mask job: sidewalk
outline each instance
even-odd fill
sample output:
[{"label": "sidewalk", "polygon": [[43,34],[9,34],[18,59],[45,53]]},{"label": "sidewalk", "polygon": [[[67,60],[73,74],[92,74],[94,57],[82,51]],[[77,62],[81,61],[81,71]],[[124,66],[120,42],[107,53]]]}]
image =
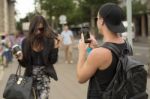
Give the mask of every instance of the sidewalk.
[{"label": "sidewalk", "polygon": [[[74,64],[65,64],[64,59],[64,55],[62,50],[60,50],[59,55],[59,60],[57,64],[55,64],[55,68],[58,75],[58,79],[59,79],[57,82],[52,79],[51,80],[50,89],[50,94],[49,99],[86,99],[87,93],[88,82],[85,84],[80,84],[77,82],[76,73],[76,67],[78,51],[77,49],[73,49],[74,51],[74,57],[73,55]],[[4,69],[4,73],[3,78],[0,82],[0,99],[4,99],[2,97],[3,91],[4,89],[8,78],[11,73],[15,73],[17,66],[17,61],[14,61],[8,68]],[[150,95],[150,79],[148,79],[147,86],[147,91]]]},{"label": "sidewalk", "polygon": [[[89,83],[83,84],[78,84],[77,80],[76,79],[76,68],[75,64],[69,65],[71,64],[64,64],[63,61],[58,61],[60,62],[55,65],[55,67],[58,74],[59,79],[60,80],[56,82],[53,80],[51,80],[50,88],[51,88],[50,94],[49,98],[52,99],[86,99],[87,89],[87,84]],[[8,68],[3,71],[5,71],[4,76],[2,81],[0,81],[0,87],[1,85],[0,94],[0,99],[3,99],[2,96],[5,85],[7,80],[9,76],[9,74],[14,73],[14,71],[15,71],[17,67],[16,63],[13,64]],[[147,91],[150,95],[150,79],[148,79]]]},{"label": "sidewalk", "polygon": [[148,37],[140,37],[136,39],[135,42],[142,43],[149,43],[150,42],[150,38]]},{"label": "sidewalk", "polygon": [[4,74],[3,69],[3,68],[0,64],[0,81],[1,81],[3,77],[3,72]]}]

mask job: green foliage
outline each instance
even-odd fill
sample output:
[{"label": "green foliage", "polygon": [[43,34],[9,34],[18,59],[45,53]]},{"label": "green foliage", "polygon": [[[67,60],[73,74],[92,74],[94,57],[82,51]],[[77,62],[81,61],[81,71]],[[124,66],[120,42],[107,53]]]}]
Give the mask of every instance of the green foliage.
[{"label": "green foliage", "polygon": [[78,1],[79,3],[79,4],[76,8],[76,4],[73,2],[74,0],[40,0],[38,1],[40,4],[42,9],[45,10],[47,14],[50,21],[51,21],[51,17],[54,16],[55,16],[57,21],[58,21],[58,19],[61,14],[65,14],[67,17],[67,21],[72,24],[79,24],[83,22],[90,22],[91,18],[96,17],[98,9],[99,9],[100,5],[101,5],[107,2],[113,2],[117,3],[118,0],[75,0]]},{"label": "green foliage", "polygon": [[84,1],[80,3],[80,6],[86,16],[87,13],[87,15],[91,13],[93,10],[94,12],[94,16],[96,17],[98,11],[101,5],[108,2],[117,3],[117,0],[84,0]]},{"label": "green foliage", "polygon": [[108,2],[117,3],[118,0],[84,0],[82,3],[81,1],[82,5],[83,6],[87,8],[93,8],[98,9],[100,6],[101,5]]},{"label": "green foliage", "polygon": [[113,3],[117,3],[118,0],[84,0],[80,2],[80,6],[83,14],[84,16],[85,18],[86,16],[85,20],[86,18],[85,22],[89,22],[90,23],[90,27],[92,34],[93,32],[95,36],[96,35],[96,31],[95,27],[96,27],[95,17],[97,17],[97,14],[99,9],[102,4],[109,2]]},{"label": "green foliage", "polygon": [[16,22],[16,29],[18,30],[22,30],[22,24],[19,20],[19,22]]},{"label": "green foliage", "polygon": [[18,30],[22,30],[22,23],[25,22],[29,22],[33,17],[34,15],[35,17],[35,13],[31,13],[31,12],[27,14],[25,18],[20,19],[20,21],[16,22],[16,29]]},{"label": "green foliage", "polygon": [[71,24],[75,24],[76,25],[87,21],[88,19],[89,21],[90,16],[89,15],[85,15],[87,14],[82,10],[81,10],[80,6],[79,8],[75,8],[73,12],[72,13],[68,15],[68,22]]},{"label": "green foliage", "polygon": [[74,5],[72,0],[40,0],[39,3],[41,4],[41,8],[46,11],[46,12],[50,20],[52,16],[55,16],[57,19],[60,15],[64,14],[68,16],[70,14],[71,14],[75,5]]},{"label": "green foliage", "polygon": [[133,0],[132,3],[132,9],[133,15],[144,13],[145,13],[147,8],[146,9],[146,4],[141,4],[141,1],[137,1]]},{"label": "green foliage", "polygon": [[[135,15],[145,13],[147,10],[146,4],[141,4],[141,1],[139,1],[133,0],[132,3],[132,14]],[[125,14],[126,12],[126,6],[123,8],[124,12]]]}]

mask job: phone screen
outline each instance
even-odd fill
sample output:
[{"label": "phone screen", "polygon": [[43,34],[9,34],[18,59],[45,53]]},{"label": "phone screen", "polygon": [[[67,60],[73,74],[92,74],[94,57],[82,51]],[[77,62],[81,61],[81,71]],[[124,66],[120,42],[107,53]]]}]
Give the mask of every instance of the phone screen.
[{"label": "phone screen", "polygon": [[89,29],[84,27],[83,29],[82,27],[82,31],[84,38],[84,42],[86,43],[90,43],[92,41],[88,39],[90,39],[90,36]]}]

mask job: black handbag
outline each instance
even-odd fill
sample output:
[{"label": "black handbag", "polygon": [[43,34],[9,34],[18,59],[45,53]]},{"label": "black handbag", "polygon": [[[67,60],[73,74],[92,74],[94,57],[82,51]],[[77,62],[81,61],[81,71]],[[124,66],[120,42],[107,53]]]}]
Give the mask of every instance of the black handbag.
[{"label": "black handbag", "polygon": [[3,98],[8,99],[33,99],[32,90],[33,92],[32,85],[33,79],[32,77],[22,76],[21,75],[21,67],[19,64],[16,72],[16,74],[12,74],[10,75],[8,80],[3,94]]}]

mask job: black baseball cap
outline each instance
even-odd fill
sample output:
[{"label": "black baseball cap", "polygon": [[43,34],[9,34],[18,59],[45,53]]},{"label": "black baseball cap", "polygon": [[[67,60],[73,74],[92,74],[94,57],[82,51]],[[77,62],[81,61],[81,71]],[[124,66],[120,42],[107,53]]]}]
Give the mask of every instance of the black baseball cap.
[{"label": "black baseball cap", "polygon": [[122,33],[126,31],[126,29],[123,24],[122,22],[125,18],[124,14],[122,10],[117,4],[113,3],[107,3],[103,5],[100,7],[99,14],[99,16],[102,17],[105,23],[109,30],[113,32],[114,33]]}]

